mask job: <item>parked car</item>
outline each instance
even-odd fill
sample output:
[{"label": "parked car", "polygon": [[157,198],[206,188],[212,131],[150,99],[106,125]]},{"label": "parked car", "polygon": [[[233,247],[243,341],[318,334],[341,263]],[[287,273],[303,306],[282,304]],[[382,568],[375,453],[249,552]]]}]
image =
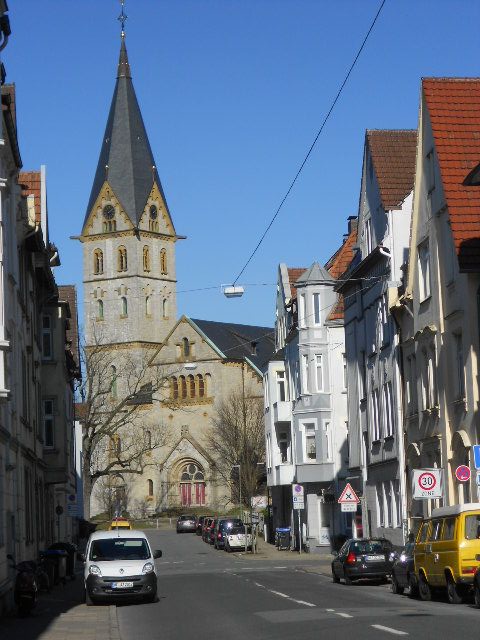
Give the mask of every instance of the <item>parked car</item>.
[{"label": "parked car", "polygon": [[215,519],[212,517],[208,517],[204,522],[202,532],[202,538],[205,542],[209,542],[210,528]]},{"label": "parked car", "polygon": [[[224,546],[226,551],[231,552],[237,550],[245,550],[245,525],[233,526],[225,532],[224,541],[225,539]],[[251,528],[247,526],[247,550],[251,550],[252,546],[252,539]]]},{"label": "parked car", "polygon": [[420,598],[426,602],[432,598],[432,589],[444,589],[447,593],[448,601],[453,604],[461,603],[474,583],[474,577],[480,565],[480,503],[468,503],[434,509],[430,517],[422,520],[416,539],[414,554],[415,574],[417,580]]},{"label": "parked car", "polygon": [[414,563],[414,550],[415,546],[414,542],[408,542],[399,554],[395,552],[391,576],[391,589],[393,593],[401,595],[407,587],[409,588],[411,597],[418,595],[418,584],[415,576]]},{"label": "parked car", "polygon": [[238,526],[243,525],[242,519],[236,518],[224,517],[226,518],[219,518],[216,522],[214,533],[214,547],[217,549],[223,549],[225,545],[225,536],[226,532],[234,526]]},{"label": "parked car", "polygon": [[177,520],[176,526],[176,530],[177,534],[184,532],[196,532],[196,520],[194,515],[180,515]]},{"label": "parked car", "polygon": [[85,599],[87,605],[91,605],[99,601],[104,601],[116,599],[139,598],[152,602],[155,600],[157,591],[157,579],[154,560],[162,556],[162,551],[152,551],[146,536],[143,532],[131,530],[123,531],[119,530],[112,531],[99,531],[91,534],[86,547],[84,571]]},{"label": "parked car", "polygon": [[215,540],[215,529],[218,519],[213,519],[210,524],[209,527],[208,531],[207,542],[212,545],[214,544]]},{"label": "parked car", "polygon": [[393,551],[393,547],[390,541],[382,538],[350,539],[343,545],[338,553],[334,558],[332,562],[332,573],[333,581],[337,583],[343,578],[346,585],[351,585],[353,581],[363,579],[386,580],[390,574],[393,562],[391,555]]},{"label": "parked car", "polygon": [[197,519],[196,530],[196,534],[200,536],[202,535],[204,522],[209,516],[205,515],[200,515]]}]

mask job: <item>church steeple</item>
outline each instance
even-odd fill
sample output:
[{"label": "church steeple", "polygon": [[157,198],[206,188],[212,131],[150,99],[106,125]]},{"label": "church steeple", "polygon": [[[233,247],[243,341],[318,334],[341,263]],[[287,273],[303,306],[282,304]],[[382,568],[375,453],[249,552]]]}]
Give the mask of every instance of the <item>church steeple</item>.
[{"label": "church steeple", "polygon": [[137,229],[153,186],[155,182],[163,199],[168,216],[171,218],[154,159],[133,85],[126,47],[123,20],[117,78],[98,163],[85,217],[84,228],[105,182],[107,182],[133,226]]}]

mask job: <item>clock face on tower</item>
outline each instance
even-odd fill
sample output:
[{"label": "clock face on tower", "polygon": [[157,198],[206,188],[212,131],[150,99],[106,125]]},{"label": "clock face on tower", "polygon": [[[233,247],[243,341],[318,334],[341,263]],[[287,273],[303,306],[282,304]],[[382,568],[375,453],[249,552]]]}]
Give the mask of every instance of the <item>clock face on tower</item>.
[{"label": "clock face on tower", "polygon": [[152,220],[156,220],[158,216],[158,211],[156,205],[152,204],[149,211],[150,213],[150,217]]},{"label": "clock face on tower", "polygon": [[113,218],[115,214],[115,209],[112,204],[107,204],[103,209],[103,215],[105,219],[109,220],[113,219]]}]

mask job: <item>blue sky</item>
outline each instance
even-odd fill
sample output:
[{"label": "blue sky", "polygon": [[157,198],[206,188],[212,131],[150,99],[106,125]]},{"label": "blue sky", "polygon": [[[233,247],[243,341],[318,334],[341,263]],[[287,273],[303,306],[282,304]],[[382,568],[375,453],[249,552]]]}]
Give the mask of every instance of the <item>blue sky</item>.
[{"label": "blue sky", "polygon": [[[478,76],[480,5],[477,0],[388,0],[360,60],[301,177],[256,257],[240,280],[247,288],[243,299],[226,300],[218,287],[234,280],[270,220],[306,152],[381,2],[376,0],[127,0],[127,44],[133,79],[157,165],[177,231],[189,237],[177,245],[178,302],[178,311],[192,317],[273,326],[277,265],[308,266],[316,260],[324,263],[342,242],[348,216],[357,214],[365,128],[416,128],[421,76]],[[12,36],[3,54],[8,82],[16,82],[19,138],[25,171],[46,165],[51,238],[60,249],[62,266],[55,271],[58,283],[76,283],[81,294],[82,268],[80,245],[68,237],[80,233],[114,86],[119,46],[119,0],[9,0]],[[184,291],[218,285],[216,290]]]}]

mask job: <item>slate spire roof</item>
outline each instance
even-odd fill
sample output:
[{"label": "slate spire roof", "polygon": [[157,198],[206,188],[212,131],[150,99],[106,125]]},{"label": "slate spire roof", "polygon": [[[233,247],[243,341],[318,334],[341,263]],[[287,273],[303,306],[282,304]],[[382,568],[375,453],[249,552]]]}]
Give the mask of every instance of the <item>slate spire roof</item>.
[{"label": "slate spire roof", "polygon": [[324,284],[329,282],[333,282],[334,280],[328,271],[317,262],[314,262],[309,269],[308,269],[298,278],[296,282],[296,286],[308,284]]},{"label": "slate spire roof", "polygon": [[133,225],[137,228],[155,180],[167,207],[165,198],[133,85],[124,34],[122,32],[117,78],[97,167],[84,222],[84,226],[105,181],[107,181]]}]

